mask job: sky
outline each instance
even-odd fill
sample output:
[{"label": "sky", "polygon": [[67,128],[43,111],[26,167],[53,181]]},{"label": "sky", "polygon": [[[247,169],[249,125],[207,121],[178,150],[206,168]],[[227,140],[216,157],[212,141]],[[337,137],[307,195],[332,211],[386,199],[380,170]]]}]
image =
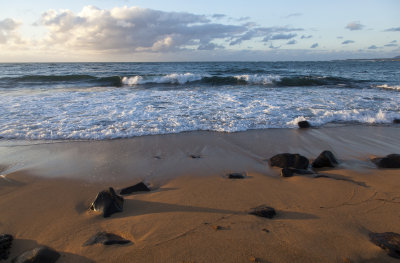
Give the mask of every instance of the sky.
[{"label": "sky", "polygon": [[139,61],[283,61],[347,59],[392,57],[400,55],[400,0],[338,0],[334,1],[322,0],[283,0],[279,1],[261,0],[204,0],[200,1],[176,0],[72,0],[65,1],[43,0],[30,1],[26,0],[0,1],[0,62],[32,62]]}]

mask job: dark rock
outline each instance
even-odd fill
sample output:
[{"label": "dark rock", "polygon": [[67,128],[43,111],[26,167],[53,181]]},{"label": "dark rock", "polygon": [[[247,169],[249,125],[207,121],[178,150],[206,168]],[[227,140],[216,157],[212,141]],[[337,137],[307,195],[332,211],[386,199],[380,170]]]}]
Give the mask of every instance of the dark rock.
[{"label": "dark rock", "polygon": [[147,191],[152,191],[142,182],[141,182],[137,184],[132,186],[121,189],[120,194],[123,195],[130,194],[134,192]]},{"label": "dark rock", "polygon": [[299,128],[310,128],[311,126],[309,122],[307,121],[299,121],[298,124]]},{"label": "dark rock", "polygon": [[307,169],[309,165],[309,160],[305,157],[298,154],[282,153],[284,154],[279,154],[274,156],[269,160],[269,164],[272,166],[276,166],[282,168],[288,168],[303,169]]},{"label": "dark rock", "polygon": [[393,122],[395,124],[400,124],[400,119],[394,119]]},{"label": "dark rock", "polygon": [[202,156],[198,155],[193,154],[189,156],[193,159],[200,159],[201,157]]},{"label": "dark rock", "polygon": [[124,200],[123,197],[117,195],[112,187],[110,187],[109,190],[106,190],[99,192],[94,202],[91,204],[90,209],[95,211],[99,211],[103,213],[103,217],[108,217],[112,214],[118,212],[122,212],[123,210],[123,204]]},{"label": "dark rock", "polygon": [[289,168],[282,168],[280,175],[282,177],[289,177],[293,176],[294,172],[293,173],[293,169]]},{"label": "dark rock", "polygon": [[395,233],[391,232],[386,232],[384,233],[370,233],[369,237],[371,242],[385,250],[389,256],[396,258],[400,258],[400,234]]},{"label": "dark rock", "polygon": [[100,243],[101,244],[106,245],[123,244],[132,243],[131,241],[123,238],[122,237],[112,233],[102,232],[98,232],[84,243],[83,246],[87,246],[96,244]]},{"label": "dark rock", "polygon": [[241,173],[231,173],[226,176],[230,179],[243,179],[247,176],[245,174]]},{"label": "dark rock", "polygon": [[13,239],[12,235],[6,234],[0,234],[0,260],[7,260],[9,256],[10,251]]},{"label": "dark rock", "polygon": [[52,263],[57,261],[60,256],[60,254],[56,251],[50,248],[43,246],[41,246],[23,253],[11,261],[14,263]]},{"label": "dark rock", "polygon": [[339,164],[338,163],[337,159],[335,157],[332,152],[328,151],[323,151],[314,161],[312,164],[312,167],[316,168],[329,167],[334,167]]},{"label": "dark rock", "polygon": [[261,206],[256,207],[252,209],[249,213],[250,214],[255,215],[260,217],[273,218],[276,214],[275,209],[271,207],[269,207],[265,205],[261,205]]},{"label": "dark rock", "polygon": [[371,160],[374,163],[380,168],[400,168],[400,154],[390,154],[385,157],[381,158],[375,158]]}]

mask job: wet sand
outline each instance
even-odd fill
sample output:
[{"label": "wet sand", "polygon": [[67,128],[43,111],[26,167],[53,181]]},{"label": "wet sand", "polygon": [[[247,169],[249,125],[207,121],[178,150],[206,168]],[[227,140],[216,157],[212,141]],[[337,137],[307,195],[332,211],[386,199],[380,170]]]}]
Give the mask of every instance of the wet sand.
[{"label": "wet sand", "polygon": [[[15,237],[10,259],[28,249],[42,244],[51,247],[63,254],[58,262],[251,262],[255,260],[259,262],[398,262],[368,240],[370,232],[400,232],[400,169],[377,169],[369,158],[400,152],[400,127],[348,126],[305,130],[281,129],[257,130],[238,133],[195,132],[106,141],[54,142],[0,142],[0,206],[0,233],[9,233]],[[280,169],[270,167],[265,160],[281,152],[300,153],[312,161],[324,150],[331,150],[340,161],[339,167],[315,170],[332,178],[315,178],[311,175],[298,175],[288,178],[279,177]],[[105,218],[88,208],[98,192],[111,186],[118,190],[144,180],[154,191],[125,196],[124,211]],[[105,246],[101,245],[82,246],[85,241],[99,231],[112,232],[132,241],[134,244]],[[264,204],[275,208],[277,216],[271,220],[248,214],[249,209]],[[230,172],[247,172],[248,178],[231,181],[223,176]]]}]

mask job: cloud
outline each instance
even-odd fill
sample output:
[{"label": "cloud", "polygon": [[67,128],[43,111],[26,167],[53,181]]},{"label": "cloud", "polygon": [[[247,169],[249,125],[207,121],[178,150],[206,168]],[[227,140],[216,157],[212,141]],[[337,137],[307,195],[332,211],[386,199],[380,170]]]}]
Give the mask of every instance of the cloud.
[{"label": "cloud", "polygon": [[312,35],[303,35],[302,34],[301,39],[307,39],[312,38]]},{"label": "cloud", "polygon": [[398,45],[394,43],[390,43],[383,46],[387,47],[397,47]]},{"label": "cloud", "polygon": [[395,27],[397,28],[390,28],[383,31],[390,32],[400,31],[400,27]]},{"label": "cloud", "polygon": [[362,25],[359,21],[355,21],[348,23],[346,27],[345,28],[350,30],[352,31],[356,30],[360,30],[364,28],[366,26]]},{"label": "cloud", "polygon": [[288,18],[301,16],[304,14],[300,13],[292,13],[288,15],[283,17],[284,18]]},{"label": "cloud", "polygon": [[295,36],[295,34],[290,34],[284,35],[284,33],[287,33],[299,31],[303,31],[305,29],[300,28],[280,27],[253,27],[252,23],[249,27],[250,29],[246,32],[238,37],[232,37],[232,39],[230,43],[230,45],[235,45],[240,44],[244,41],[250,40],[256,38],[263,38],[262,41],[266,42],[273,39],[277,40],[278,39],[288,39],[287,37],[291,38]]},{"label": "cloud", "polygon": [[5,44],[9,42],[18,41],[20,41],[20,37],[19,36],[16,32],[16,30],[20,25],[21,23],[9,18],[7,18],[5,19],[0,21],[0,44]]},{"label": "cloud", "polygon": [[341,44],[345,45],[353,43],[355,43],[355,41],[351,40],[346,40],[341,43]]},{"label": "cloud", "polygon": [[337,36],[337,39],[343,39],[343,36]]},{"label": "cloud", "polygon": [[295,37],[298,35],[295,33],[291,33],[287,34],[281,33],[277,33],[279,34],[272,34],[264,38],[263,41],[268,42],[266,41],[275,40],[287,40]]},{"label": "cloud", "polygon": [[375,49],[377,49],[379,48],[375,45],[372,45],[367,48],[373,50]]},{"label": "cloud", "polygon": [[286,44],[289,45],[293,45],[297,43],[297,41],[293,39],[293,40],[288,41]]},{"label": "cloud", "polygon": [[217,19],[221,19],[226,17],[226,15],[222,14],[216,14],[212,15],[212,18]]},{"label": "cloud", "polygon": [[80,13],[76,14],[69,10],[56,11],[50,10],[44,13],[38,23],[48,28],[48,34],[45,40],[46,45],[53,45],[71,49],[107,51],[154,52],[174,51],[188,49],[208,49],[221,47],[212,42],[225,39],[239,38],[248,31],[248,27],[241,25],[228,25],[212,22],[206,16],[187,13],[161,11],[136,7],[126,7],[104,10],[91,6],[85,6]]},{"label": "cloud", "polygon": [[397,40],[394,40],[389,43],[397,43]]},{"label": "cloud", "polygon": [[315,43],[311,45],[310,48],[315,48],[319,46],[319,44],[317,43]]}]

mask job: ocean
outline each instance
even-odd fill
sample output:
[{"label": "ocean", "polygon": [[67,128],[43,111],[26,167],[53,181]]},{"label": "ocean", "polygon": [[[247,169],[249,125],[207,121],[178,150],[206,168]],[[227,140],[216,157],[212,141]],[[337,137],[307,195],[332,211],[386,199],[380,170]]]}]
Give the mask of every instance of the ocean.
[{"label": "ocean", "polygon": [[145,63],[0,63],[0,140],[99,140],[203,130],[226,132],[235,132],[253,129],[286,128],[297,128],[298,120],[307,120],[315,127],[348,124],[375,125],[386,124],[390,126],[394,119],[400,119],[400,61],[365,61],[302,62],[221,62]]}]

